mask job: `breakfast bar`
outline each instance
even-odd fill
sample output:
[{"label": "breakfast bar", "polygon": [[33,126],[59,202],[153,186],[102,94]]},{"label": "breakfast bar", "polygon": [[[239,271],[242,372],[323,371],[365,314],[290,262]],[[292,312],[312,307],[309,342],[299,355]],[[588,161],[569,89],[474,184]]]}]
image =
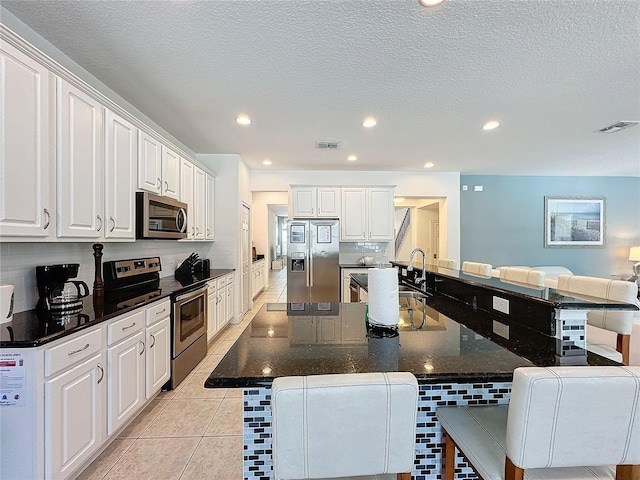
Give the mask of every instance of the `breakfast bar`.
[{"label": "breakfast bar", "polygon": [[[574,348],[568,356],[561,339],[531,329],[504,316],[494,314],[443,295],[429,295],[425,303],[426,319],[424,323],[412,322],[406,309],[400,308],[398,329],[374,327],[366,322],[367,306],[361,303],[290,304],[265,304],[205,382],[206,388],[231,387],[244,389],[244,479],[271,478],[271,438],[270,387],[274,378],[284,376],[371,372],[408,371],[417,377],[420,387],[413,479],[439,479],[443,448],[440,425],[435,416],[436,407],[444,405],[470,405],[505,404],[509,401],[513,369],[524,366],[581,365],[611,365],[616,363],[580,348]],[[456,461],[459,478],[474,478],[473,473],[460,456]],[[508,328],[508,335],[501,329],[495,330],[496,319]]]}]

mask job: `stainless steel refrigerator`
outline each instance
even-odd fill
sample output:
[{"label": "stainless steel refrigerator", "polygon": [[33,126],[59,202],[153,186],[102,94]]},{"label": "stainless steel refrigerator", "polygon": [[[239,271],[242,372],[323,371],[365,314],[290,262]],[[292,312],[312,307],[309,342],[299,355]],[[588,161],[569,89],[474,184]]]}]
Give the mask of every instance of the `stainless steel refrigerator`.
[{"label": "stainless steel refrigerator", "polygon": [[324,220],[297,220],[289,221],[287,226],[288,238],[287,263],[287,303],[298,303],[340,302],[339,234],[339,221],[330,219]]}]

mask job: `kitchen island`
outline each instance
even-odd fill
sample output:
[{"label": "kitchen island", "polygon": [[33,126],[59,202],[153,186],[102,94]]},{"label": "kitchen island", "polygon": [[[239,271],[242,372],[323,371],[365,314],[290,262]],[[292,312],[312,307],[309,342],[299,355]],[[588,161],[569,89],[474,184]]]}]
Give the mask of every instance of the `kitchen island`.
[{"label": "kitchen island", "polygon": [[[615,363],[579,348],[569,356],[563,355],[560,344],[556,338],[534,332],[515,323],[511,324],[509,339],[493,331],[495,316],[443,296],[433,296],[427,300],[427,318],[421,328],[416,328],[404,317],[397,330],[373,328],[365,323],[366,305],[357,303],[295,304],[265,304],[206,381],[205,387],[239,387],[244,389],[244,479],[271,478],[271,439],[270,386],[274,378],[282,376],[391,371],[411,371],[418,379],[420,389],[413,479],[436,479],[440,476],[443,446],[439,422],[435,417],[435,408],[440,405],[487,404],[508,404],[513,370],[521,366],[546,366],[562,364],[610,365]],[[458,462],[461,474],[473,479],[473,474],[460,457]]]}]

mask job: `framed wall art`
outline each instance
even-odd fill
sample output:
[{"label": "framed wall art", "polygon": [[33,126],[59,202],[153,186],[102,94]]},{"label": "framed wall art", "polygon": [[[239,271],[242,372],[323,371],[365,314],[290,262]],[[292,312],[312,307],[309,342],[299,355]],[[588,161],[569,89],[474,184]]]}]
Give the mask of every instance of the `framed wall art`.
[{"label": "framed wall art", "polygon": [[557,197],[545,196],[545,202],[544,247],[605,247],[605,197]]}]

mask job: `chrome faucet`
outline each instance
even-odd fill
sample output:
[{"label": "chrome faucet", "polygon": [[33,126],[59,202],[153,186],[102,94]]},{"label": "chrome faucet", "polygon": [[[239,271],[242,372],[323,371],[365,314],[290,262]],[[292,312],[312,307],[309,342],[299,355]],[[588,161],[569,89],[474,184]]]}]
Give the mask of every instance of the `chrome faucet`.
[{"label": "chrome faucet", "polygon": [[417,283],[415,284],[420,285],[426,282],[426,255],[424,251],[420,248],[415,248],[411,253],[409,259],[407,271],[413,271],[413,260],[416,253],[419,252],[421,253],[423,258],[422,269],[422,276],[414,281]]}]

